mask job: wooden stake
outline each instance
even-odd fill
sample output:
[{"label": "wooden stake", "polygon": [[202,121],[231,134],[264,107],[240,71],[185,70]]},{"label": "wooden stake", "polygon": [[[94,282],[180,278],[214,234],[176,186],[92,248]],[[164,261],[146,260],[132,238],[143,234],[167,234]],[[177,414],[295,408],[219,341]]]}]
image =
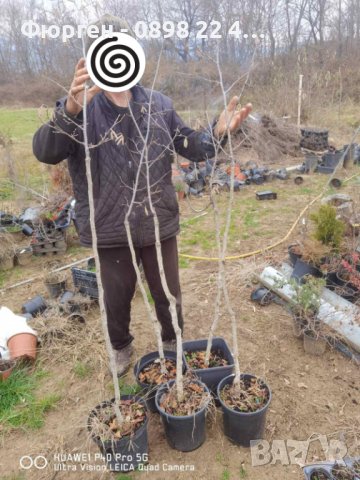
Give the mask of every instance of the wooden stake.
[{"label": "wooden stake", "polygon": [[298,102],[298,116],[297,125],[300,130],[301,118],[302,100],[302,94],[303,80],[303,76],[301,73],[299,76],[299,83]]}]

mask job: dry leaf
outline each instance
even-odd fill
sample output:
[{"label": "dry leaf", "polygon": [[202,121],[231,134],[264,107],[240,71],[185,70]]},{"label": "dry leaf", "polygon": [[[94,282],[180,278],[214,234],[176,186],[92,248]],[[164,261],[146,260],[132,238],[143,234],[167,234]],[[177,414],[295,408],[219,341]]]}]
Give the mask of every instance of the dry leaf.
[{"label": "dry leaf", "polygon": [[298,386],[298,388],[308,389],[308,386],[305,384],[300,382],[297,386]]}]

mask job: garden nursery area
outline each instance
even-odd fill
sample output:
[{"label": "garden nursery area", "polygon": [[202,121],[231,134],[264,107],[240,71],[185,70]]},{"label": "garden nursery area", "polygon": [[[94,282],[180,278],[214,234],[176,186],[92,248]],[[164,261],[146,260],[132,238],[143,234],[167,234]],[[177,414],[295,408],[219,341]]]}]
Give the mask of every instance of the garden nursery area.
[{"label": "garden nursery area", "polygon": [[[0,2],[5,19],[0,39],[0,480],[360,480],[360,103],[359,88],[360,4],[354,1],[304,0],[252,2],[193,0],[98,2],[21,2]],[[13,34],[22,22],[43,17],[57,25],[86,23],[109,11],[135,24],[160,18],[165,32],[168,18],[191,26],[189,36],[163,42],[150,34],[140,39],[147,61],[142,83],[133,86],[129,97],[106,95],[87,83],[84,39],[27,38]],[[195,23],[216,18],[228,27],[228,38],[212,36],[201,42],[196,34]],[[233,41],[231,24],[240,17],[241,32],[264,28],[264,37]],[[126,311],[113,311],[110,304],[126,297],[131,316],[130,333],[123,328]],[[179,219],[176,250],[165,251],[174,236],[163,233]],[[119,328],[130,342],[115,349],[114,339]],[[104,135],[101,129],[116,110],[116,120]],[[151,96],[138,110],[138,92]],[[164,103],[161,113],[152,96]],[[178,265],[181,289],[176,295]],[[164,145],[164,129],[170,141]],[[95,132],[100,142],[90,141]]]}]

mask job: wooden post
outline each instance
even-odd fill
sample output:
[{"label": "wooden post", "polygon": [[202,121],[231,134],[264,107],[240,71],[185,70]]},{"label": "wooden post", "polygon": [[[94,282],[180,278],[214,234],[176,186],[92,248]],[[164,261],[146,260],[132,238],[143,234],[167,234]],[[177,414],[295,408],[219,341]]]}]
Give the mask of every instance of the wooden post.
[{"label": "wooden post", "polygon": [[298,102],[298,116],[297,125],[300,130],[301,119],[301,115],[302,99],[302,90],[303,80],[303,76],[301,73],[299,76],[299,83]]}]

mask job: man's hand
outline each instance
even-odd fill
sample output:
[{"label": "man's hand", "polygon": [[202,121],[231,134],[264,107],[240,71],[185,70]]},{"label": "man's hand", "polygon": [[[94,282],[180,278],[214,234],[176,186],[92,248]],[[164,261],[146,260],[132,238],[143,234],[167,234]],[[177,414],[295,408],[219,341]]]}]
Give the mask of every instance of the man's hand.
[{"label": "man's hand", "polygon": [[[83,107],[84,94],[85,86],[85,82],[90,79],[87,69],[85,65],[85,59],[81,58],[77,64],[75,68],[75,73],[66,102],[66,111],[71,115],[76,116],[82,111]],[[89,103],[96,94],[101,91],[100,87],[95,85],[87,90],[87,103]]]},{"label": "man's hand", "polygon": [[237,107],[239,100],[238,96],[234,96],[230,101],[228,105],[225,110],[221,114],[217,122],[214,129],[214,135],[219,138],[226,134],[228,129],[232,132],[236,131],[240,125],[248,116],[252,110],[252,105],[253,104],[249,103],[244,107],[237,111]]}]

